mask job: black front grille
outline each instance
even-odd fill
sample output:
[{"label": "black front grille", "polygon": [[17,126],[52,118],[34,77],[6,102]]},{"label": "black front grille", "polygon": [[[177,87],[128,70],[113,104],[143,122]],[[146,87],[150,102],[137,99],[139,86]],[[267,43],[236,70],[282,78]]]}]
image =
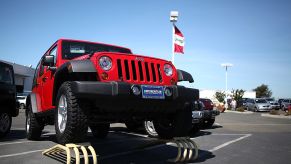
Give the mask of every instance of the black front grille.
[{"label": "black front grille", "polygon": [[145,82],[150,83],[162,83],[163,81],[161,71],[161,65],[157,63],[145,61],[131,60],[127,60],[117,59],[117,62],[118,76],[120,80],[125,81]]}]

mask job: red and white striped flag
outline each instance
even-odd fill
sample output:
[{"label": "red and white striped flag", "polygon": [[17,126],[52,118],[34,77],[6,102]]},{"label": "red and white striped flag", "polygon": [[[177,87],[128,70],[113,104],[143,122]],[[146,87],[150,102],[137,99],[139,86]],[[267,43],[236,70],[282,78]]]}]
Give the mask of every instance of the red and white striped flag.
[{"label": "red and white striped flag", "polygon": [[174,53],[180,53],[184,54],[184,37],[180,30],[174,25]]}]

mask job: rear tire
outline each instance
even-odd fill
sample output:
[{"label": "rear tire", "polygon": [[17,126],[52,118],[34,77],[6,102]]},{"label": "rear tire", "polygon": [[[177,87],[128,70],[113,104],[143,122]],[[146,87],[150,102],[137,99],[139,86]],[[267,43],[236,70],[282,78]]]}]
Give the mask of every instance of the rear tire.
[{"label": "rear tire", "polygon": [[7,113],[0,113],[0,138],[4,137],[5,136],[10,132],[12,120],[11,116]]},{"label": "rear tire", "polygon": [[144,121],[143,125],[146,133],[147,133],[149,137],[156,138],[159,136],[155,129],[153,122],[154,121]]},{"label": "rear tire", "polygon": [[55,113],[55,124],[56,136],[58,143],[64,144],[68,143],[72,143],[81,142],[85,137],[87,133],[88,128],[87,123],[87,119],[85,115],[79,105],[78,99],[75,96],[71,89],[71,83],[69,82],[64,82],[58,91],[56,108]]},{"label": "rear tire", "polygon": [[32,111],[31,105],[29,105],[27,110],[28,110],[27,114],[26,115],[26,136],[28,140],[39,140],[43,129],[44,127],[43,123],[41,122],[39,118],[37,118],[36,113],[35,115]]},{"label": "rear tire", "polygon": [[178,112],[174,114],[167,117],[157,119],[153,121],[155,129],[158,134],[160,138],[166,139],[170,139],[174,137],[180,137],[189,136],[189,133],[192,127],[192,114],[191,107],[189,104],[189,106],[183,109],[180,109],[176,111]]},{"label": "rear tire", "polygon": [[90,128],[94,137],[99,138],[106,138],[108,134],[110,128],[110,124],[108,123],[101,123],[103,124],[99,124],[92,126],[90,126]]}]

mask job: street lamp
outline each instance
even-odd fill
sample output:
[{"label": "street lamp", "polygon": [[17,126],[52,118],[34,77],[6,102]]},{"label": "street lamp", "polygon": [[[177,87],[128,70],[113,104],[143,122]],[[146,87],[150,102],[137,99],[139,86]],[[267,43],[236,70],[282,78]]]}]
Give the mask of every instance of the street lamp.
[{"label": "street lamp", "polygon": [[172,62],[174,65],[174,43],[175,39],[174,41],[175,37],[175,23],[177,22],[178,18],[178,11],[171,11],[170,14],[170,22],[174,23],[173,24],[172,33]]},{"label": "street lamp", "polygon": [[225,85],[225,91],[226,93],[228,89],[227,86],[227,72],[228,68],[233,66],[233,64],[229,63],[222,63],[221,66],[224,67],[225,67],[225,72],[226,70],[225,75],[225,82],[226,80]]}]

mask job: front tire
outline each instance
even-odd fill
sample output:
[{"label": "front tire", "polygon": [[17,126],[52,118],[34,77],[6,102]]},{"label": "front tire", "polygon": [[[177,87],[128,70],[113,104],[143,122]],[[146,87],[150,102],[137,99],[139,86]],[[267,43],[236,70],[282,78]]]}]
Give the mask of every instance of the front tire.
[{"label": "front tire", "polygon": [[11,116],[7,113],[0,113],[0,138],[4,137],[5,136],[10,132],[12,120]]},{"label": "front tire", "polygon": [[209,119],[204,122],[204,127],[209,128],[211,128],[213,125],[215,121],[215,119]]},{"label": "front tire", "polygon": [[191,107],[189,104],[189,106],[183,109],[179,109],[174,115],[171,115],[167,117],[157,119],[153,121],[155,129],[158,134],[160,138],[166,139],[170,139],[174,137],[181,137],[188,136],[192,126],[192,116]]},{"label": "front tire", "polygon": [[28,140],[39,140],[43,129],[44,127],[40,120],[38,119],[40,118],[37,118],[36,114],[33,113],[31,107],[31,105],[28,106],[28,111],[26,115],[26,136]]},{"label": "front tire", "polygon": [[58,143],[64,144],[69,143],[73,143],[80,142],[83,140],[87,133],[88,128],[87,123],[87,119],[81,108],[80,108],[78,99],[75,96],[71,89],[71,83],[69,82],[64,82],[60,88],[58,92],[57,99],[57,108],[55,114],[55,122],[56,136]]}]

